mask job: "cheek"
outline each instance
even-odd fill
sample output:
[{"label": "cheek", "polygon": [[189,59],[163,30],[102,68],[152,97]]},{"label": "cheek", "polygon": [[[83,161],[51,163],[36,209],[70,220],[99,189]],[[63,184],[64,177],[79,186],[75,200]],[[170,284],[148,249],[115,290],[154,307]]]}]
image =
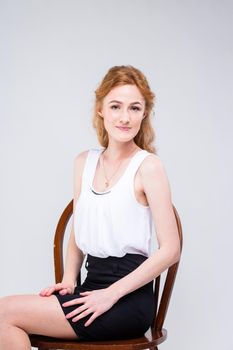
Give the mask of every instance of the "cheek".
[{"label": "cheek", "polygon": [[133,124],[134,125],[136,126],[134,127],[140,127],[143,119],[143,116],[138,116],[136,117],[135,118]]},{"label": "cheek", "polygon": [[106,124],[110,124],[108,125],[115,123],[118,119],[119,117],[117,112],[115,111],[107,111],[106,113],[105,111],[104,118],[104,123]]},{"label": "cheek", "polygon": [[108,115],[105,115],[104,118],[104,126],[107,131],[108,131],[113,127],[116,122],[115,122],[113,117]]}]

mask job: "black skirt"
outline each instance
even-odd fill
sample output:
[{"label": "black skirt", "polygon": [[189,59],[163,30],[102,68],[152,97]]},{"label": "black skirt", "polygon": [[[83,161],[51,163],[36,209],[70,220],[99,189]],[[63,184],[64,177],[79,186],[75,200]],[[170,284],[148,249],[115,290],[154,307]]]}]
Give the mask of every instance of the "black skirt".
[{"label": "black skirt", "polygon": [[[72,318],[68,320],[80,340],[113,340],[140,337],[146,332],[153,322],[154,312],[153,281],[128,294],[119,299],[110,309],[96,318],[89,326],[85,327],[84,325],[91,315],[84,317],[76,322],[72,322]],[[82,285],[76,287],[73,295],[63,295],[55,294],[65,315],[77,308],[81,304],[63,308],[62,304],[67,301],[81,297],[80,292],[88,291],[105,288],[128,274],[138,267],[148,257],[138,254],[127,254],[122,257],[116,257],[110,256],[106,258],[101,258],[88,255],[85,266],[88,272],[85,280]]]}]

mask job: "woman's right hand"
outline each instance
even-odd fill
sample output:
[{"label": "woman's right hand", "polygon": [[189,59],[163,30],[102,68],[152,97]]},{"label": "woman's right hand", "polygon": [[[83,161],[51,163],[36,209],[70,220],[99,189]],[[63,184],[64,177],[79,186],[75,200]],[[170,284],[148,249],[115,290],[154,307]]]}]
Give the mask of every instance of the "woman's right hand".
[{"label": "woman's right hand", "polygon": [[46,288],[42,290],[39,294],[41,296],[46,297],[50,296],[55,292],[59,292],[60,295],[73,294],[74,292],[75,287],[74,285],[63,282],[62,282]]}]

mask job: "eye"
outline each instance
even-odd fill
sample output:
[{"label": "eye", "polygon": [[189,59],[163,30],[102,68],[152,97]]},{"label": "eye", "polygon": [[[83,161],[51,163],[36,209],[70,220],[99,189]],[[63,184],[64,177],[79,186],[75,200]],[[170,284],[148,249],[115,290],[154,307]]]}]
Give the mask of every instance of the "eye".
[{"label": "eye", "polygon": [[111,109],[115,110],[121,107],[118,106],[120,105],[111,105],[110,109],[111,107]]},{"label": "eye", "polygon": [[141,111],[141,108],[137,106],[132,106],[131,109],[136,112],[139,111]]}]

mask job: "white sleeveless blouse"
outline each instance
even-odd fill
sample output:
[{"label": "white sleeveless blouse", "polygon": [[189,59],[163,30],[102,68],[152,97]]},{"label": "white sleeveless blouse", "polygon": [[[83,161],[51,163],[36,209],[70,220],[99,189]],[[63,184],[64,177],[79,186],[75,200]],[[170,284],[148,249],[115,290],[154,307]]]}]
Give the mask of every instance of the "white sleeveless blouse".
[{"label": "white sleeveless blouse", "polygon": [[74,210],[74,230],[76,243],[83,253],[98,257],[105,257],[112,256],[121,257],[128,253],[140,254],[148,257],[151,253],[151,239],[153,227],[153,222],[150,208],[139,203],[136,199],[134,189],[134,178],[137,170],[142,162],[150,153],[144,150],[140,150],[132,157],[125,171],[116,184],[104,192],[96,192],[92,186],[97,165],[100,155],[104,149],[90,149],[88,153],[83,172],[82,180],[81,191]]}]

